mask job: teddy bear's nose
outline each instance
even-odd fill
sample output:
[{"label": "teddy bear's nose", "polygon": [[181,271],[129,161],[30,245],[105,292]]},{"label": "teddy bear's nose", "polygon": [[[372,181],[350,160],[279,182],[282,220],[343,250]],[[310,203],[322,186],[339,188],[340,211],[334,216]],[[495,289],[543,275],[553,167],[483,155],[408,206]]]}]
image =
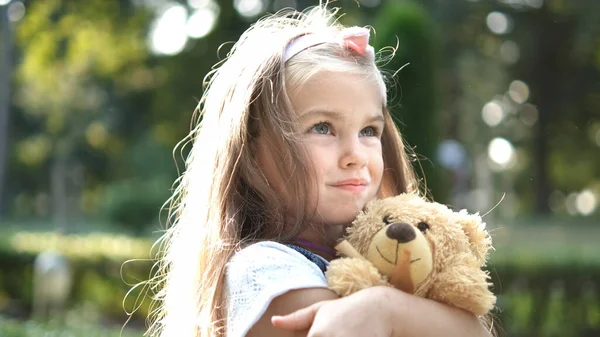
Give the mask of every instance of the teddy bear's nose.
[{"label": "teddy bear's nose", "polygon": [[393,223],[387,228],[386,233],[388,237],[397,241],[400,243],[404,243],[409,242],[415,239],[416,235],[415,234],[414,227],[408,224],[404,223]]}]

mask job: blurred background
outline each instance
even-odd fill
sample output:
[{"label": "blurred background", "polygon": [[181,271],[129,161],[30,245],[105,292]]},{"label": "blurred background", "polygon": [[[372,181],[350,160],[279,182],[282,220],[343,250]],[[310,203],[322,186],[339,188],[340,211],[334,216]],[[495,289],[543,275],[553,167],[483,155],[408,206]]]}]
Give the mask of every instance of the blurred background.
[{"label": "blurred background", "polygon": [[[318,1],[289,0],[0,0],[0,336],[105,336],[141,336],[150,306],[143,287],[131,288],[150,275],[151,246],[164,226],[164,213],[159,213],[189,149],[172,153],[175,146],[188,132],[193,111],[202,94],[202,78],[227,52],[239,35],[260,16],[288,7],[302,9]],[[600,0],[350,0],[333,2],[346,14],[341,21],[349,25],[372,25],[377,32],[371,39],[376,48],[398,44],[397,56],[385,66],[391,85],[391,109],[418,160],[414,165],[434,198],[453,207],[483,214],[494,240],[490,269],[499,299],[495,315],[501,336],[600,336],[600,209]]]}]

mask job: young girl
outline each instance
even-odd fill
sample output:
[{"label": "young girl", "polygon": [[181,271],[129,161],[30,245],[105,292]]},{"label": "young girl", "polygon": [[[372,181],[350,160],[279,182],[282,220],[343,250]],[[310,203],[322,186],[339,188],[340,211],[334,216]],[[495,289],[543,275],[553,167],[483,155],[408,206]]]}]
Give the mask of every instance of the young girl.
[{"label": "young girl", "polygon": [[201,121],[189,136],[193,144],[184,173],[173,199],[174,223],[164,238],[164,255],[159,273],[163,282],[159,295],[160,305],[150,330],[151,335],[187,337],[198,336],[281,336],[304,335],[321,336],[482,336],[488,334],[476,318],[464,312],[387,287],[370,288],[341,299],[328,290],[324,274],[328,261],[336,257],[333,247],[347,226],[370,199],[417,191],[418,187],[400,136],[386,108],[386,88],[376,64],[373,48],[368,44],[369,31],[361,28],[345,28],[333,19],[337,12],[319,6],[304,13],[279,14],[259,21],[243,34],[221,66],[213,73],[200,105]]}]

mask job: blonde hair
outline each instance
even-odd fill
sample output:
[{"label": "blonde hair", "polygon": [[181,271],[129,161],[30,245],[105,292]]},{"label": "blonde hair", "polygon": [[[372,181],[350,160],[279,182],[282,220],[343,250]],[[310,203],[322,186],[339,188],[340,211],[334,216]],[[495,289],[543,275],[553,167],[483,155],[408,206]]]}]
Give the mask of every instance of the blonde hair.
[{"label": "blonde hair", "polygon": [[[281,12],[258,21],[243,34],[221,65],[207,76],[207,87],[199,105],[199,122],[184,141],[194,143],[185,165],[187,170],[180,178],[172,198],[169,218],[172,224],[160,241],[162,248],[156,276],[157,308],[153,313],[148,334],[154,336],[225,336],[224,280],[226,264],[235,251],[248,242],[263,240],[285,241],[295,236],[310,223],[306,200],[310,164],[304,160],[296,135],[297,117],[293,112],[287,89],[299,85],[320,71],[340,71],[356,73],[372,79],[385,90],[381,73],[373,62],[351,52],[339,44],[329,43],[304,50],[284,64],[282,55],[288,42],[301,35],[325,31],[338,32],[344,27],[335,20],[337,10],[329,10],[321,5],[304,12]],[[400,135],[385,107],[385,129],[382,139],[384,175],[380,191],[381,198],[417,189],[417,184]],[[283,211],[285,207],[266,180],[252,152],[258,136],[268,139],[276,163],[282,163],[286,157],[294,170],[285,173],[296,204],[295,223],[284,226]]]}]

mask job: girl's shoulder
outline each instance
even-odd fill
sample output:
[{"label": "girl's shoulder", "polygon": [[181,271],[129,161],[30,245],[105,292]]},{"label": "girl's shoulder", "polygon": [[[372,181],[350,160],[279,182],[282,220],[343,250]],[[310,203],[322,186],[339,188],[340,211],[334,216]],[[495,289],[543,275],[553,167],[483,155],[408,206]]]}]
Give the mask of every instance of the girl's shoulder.
[{"label": "girl's shoulder", "polygon": [[244,336],[253,324],[257,322],[264,313],[273,299],[291,290],[311,288],[327,288],[327,283],[323,271],[313,262],[299,251],[286,245],[270,241],[265,241],[251,244],[236,252],[227,265],[225,279],[225,290],[227,306],[227,322],[228,336]]},{"label": "girl's shoulder", "polygon": [[[309,269],[321,273],[324,271],[314,261],[317,256],[305,250],[295,246],[290,246],[272,241],[260,241],[262,242],[253,243],[241,249],[234,254],[228,264],[228,270],[233,268],[238,269],[260,269],[265,268],[270,269],[293,268],[299,268],[304,270]],[[324,260],[319,257],[318,260]]]}]

